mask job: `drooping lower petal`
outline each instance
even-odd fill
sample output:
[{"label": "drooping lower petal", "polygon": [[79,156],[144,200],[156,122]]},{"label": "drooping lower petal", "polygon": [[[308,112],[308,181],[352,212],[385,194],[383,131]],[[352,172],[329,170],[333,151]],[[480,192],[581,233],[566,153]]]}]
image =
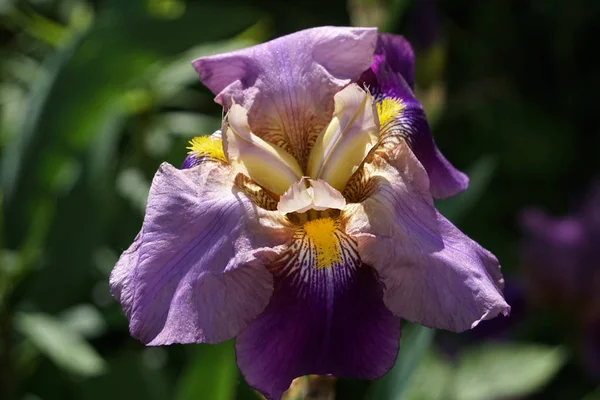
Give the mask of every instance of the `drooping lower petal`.
[{"label": "drooping lower petal", "polygon": [[284,228],[277,228],[275,214],[255,208],[248,199],[234,187],[230,168],[219,162],[207,162],[191,169],[179,170],[166,163],[161,165],[152,183],[143,226],[132,246],[121,256],[111,276],[111,292],[121,303],[130,321],[130,332],[145,344],[154,345],[199,342],[216,342],[232,338],[267,305],[272,291],[272,276],[254,255],[256,251],[269,252],[263,246],[274,246],[288,239]]},{"label": "drooping lower petal", "polygon": [[443,198],[450,197],[459,193],[466,189],[468,185],[468,176],[453,167],[436,146],[423,108],[416,98],[412,90],[414,75],[414,55],[409,43],[401,36],[391,35],[379,35],[373,63],[370,69],[361,76],[359,83],[368,87],[373,95],[381,102],[386,100],[396,102],[401,105],[397,113],[381,122],[382,128],[382,136],[387,135],[390,139],[395,137],[404,139],[408,142],[412,150],[424,167],[429,176],[432,196],[436,198]]},{"label": "drooping lower petal", "polygon": [[314,140],[328,123],[333,111],[333,95],[353,80],[357,79],[371,64],[377,34],[374,28],[319,27],[305,30],[252,47],[229,53],[196,59],[193,63],[203,83],[217,96],[216,101],[228,109],[235,102],[249,110],[250,125],[255,133],[265,140],[283,148],[295,157],[304,166]]},{"label": "drooping lower petal", "polygon": [[[361,264],[356,252],[356,244],[338,229],[333,233],[337,238],[328,237],[332,232],[331,220],[309,221],[315,225],[298,230],[291,246],[271,268],[274,273],[275,286],[272,298],[264,312],[239,335],[236,344],[237,362],[247,382],[271,399],[279,399],[295,377],[312,374],[369,379],[381,378],[393,365],[397,354],[400,332],[400,322],[385,306],[382,299],[383,289],[373,268]],[[330,244],[339,245],[337,257]]]},{"label": "drooping lower petal", "polygon": [[435,210],[428,188],[427,174],[406,144],[402,144],[386,158],[377,156],[365,168],[373,186],[372,194],[360,204],[349,205],[343,212],[347,218],[347,232],[357,238],[361,260],[377,269],[386,289],[384,297],[385,303],[395,315],[430,327],[461,331],[474,327],[482,320],[493,318],[501,313],[507,315],[510,310],[502,295],[503,280],[497,259],[489,252],[467,237]]}]

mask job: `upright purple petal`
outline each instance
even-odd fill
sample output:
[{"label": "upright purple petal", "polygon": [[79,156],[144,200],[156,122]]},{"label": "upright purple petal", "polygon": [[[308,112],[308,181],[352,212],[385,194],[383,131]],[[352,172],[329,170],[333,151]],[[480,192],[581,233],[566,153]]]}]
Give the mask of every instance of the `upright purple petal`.
[{"label": "upright purple petal", "polygon": [[216,95],[216,101],[228,109],[234,101],[249,110],[249,122],[253,132],[262,138],[283,148],[298,159],[301,164],[305,163],[314,140],[331,119],[333,108],[333,95],[357,77],[371,65],[377,37],[376,28],[319,27],[298,32],[252,47],[229,53],[196,59],[193,64],[202,81]]},{"label": "upright purple petal", "polygon": [[[258,218],[264,217],[248,199],[233,187],[229,169],[219,162],[207,162],[196,168],[179,170],[163,162],[154,179],[150,191],[143,227],[130,248],[124,252],[111,275],[112,294],[120,301],[130,322],[130,332],[145,344],[154,345],[199,342],[216,342],[232,338],[266,307],[272,291],[272,276],[254,256],[256,249],[277,244],[285,239],[282,231],[262,226]],[[262,235],[254,234],[260,227]]]},{"label": "upright purple petal", "polygon": [[354,248],[346,248],[346,262],[318,269],[310,253],[296,252],[292,258],[285,258],[274,266],[275,286],[272,298],[264,312],[238,336],[236,346],[238,365],[247,382],[271,399],[279,399],[295,377],[312,374],[368,379],[379,379],[393,366],[397,355],[400,333],[400,322],[385,306],[382,299],[383,290],[376,273],[371,267],[361,265]]},{"label": "upright purple petal", "polygon": [[414,86],[414,82],[415,60],[414,52],[409,42],[402,35],[386,34],[378,34],[377,43],[375,51],[374,61],[371,67],[374,71],[378,71],[381,64],[385,64],[395,73],[400,74],[411,90]]},{"label": "upright purple petal", "polygon": [[362,261],[376,269],[386,288],[384,299],[387,306],[395,315],[426,326],[454,331],[462,331],[475,327],[480,321],[493,318],[500,314],[508,315],[510,308],[502,296],[503,281],[497,259],[489,252],[467,237],[435,210],[428,188],[427,175],[408,147],[403,143],[388,160],[376,157],[372,164],[365,164],[375,191],[368,199],[348,210],[349,220],[346,228],[349,234],[358,238],[359,251]]},{"label": "upright purple petal", "polygon": [[380,100],[387,98],[401,100],[404,107],[395,121],[389,126],[389,133],[403,137],[409,144],[412,150],[428,173],[433,197],[438,198],[450,197],[459,193],[466,189],[468,185],[468,177],[453,167],[436,146],[423,108],[416,98],[412,90],[414,79],[414,55],[411,47],[404,37],[395,35],[383,34],[378,38],[374,61],[370,69],[363,74],[359,82],[369,87],[373,95]]}]

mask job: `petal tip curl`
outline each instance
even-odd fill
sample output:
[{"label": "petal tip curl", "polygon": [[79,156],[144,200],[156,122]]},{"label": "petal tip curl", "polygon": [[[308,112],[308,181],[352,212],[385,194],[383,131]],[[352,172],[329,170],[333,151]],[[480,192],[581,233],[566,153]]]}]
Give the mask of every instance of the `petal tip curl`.
[{"label": "petal tip curl", "polygon": [[504,305],[499,305],[485,312],[482,316],[471,324],[470,328],[466,328],[462,330],[457,332],[465,331],[469,329],[473,329],[479,325],[483,321],[492,319],[497,317],[501,315],[506,318],[510,316],[511,306],[504,302]]}]

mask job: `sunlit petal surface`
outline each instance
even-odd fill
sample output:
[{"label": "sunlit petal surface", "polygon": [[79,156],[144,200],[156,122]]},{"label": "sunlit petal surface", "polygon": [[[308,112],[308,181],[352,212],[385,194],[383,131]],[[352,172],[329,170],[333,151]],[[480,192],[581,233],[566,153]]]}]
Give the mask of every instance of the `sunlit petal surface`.
[{"label": "sunlit petal surface", "polygon": [[306,30],[259,45],[230,53],[200,58],[192,62],[202,81],[217,96],[216,101],[227,109],[235,102],[249,110],[249,122],[253,132],[265,140],[281,147],[297,158],[301,166],[305,165],[312,145],[317,137],[330,121],[334,106],[332,96],[370,67],[377,38],[376,28],[319,27]]},{"label": "sunlit petal surface", "polygon": [[[131,247],[122,255],[111,276],[112,293],[121,302],[130,321],[130,333],[146,344],[155,345],[175,343],[216,342],[232,338],[267,306],[272,290],[272,277],[265,267],[255,260],[254,250],[266,246],[273,246],[286,239],[276,230],[262,227],[260,220],[269,214],[259,215],[247,198],[231,190],[231,172],[220,163],[209,162],[193,169],[179,170],[165,163],[161,167],[154,178],[148,201],[147,211],[142,229]],[[261,235],[252,235],[252,232],[261,228]]]}]

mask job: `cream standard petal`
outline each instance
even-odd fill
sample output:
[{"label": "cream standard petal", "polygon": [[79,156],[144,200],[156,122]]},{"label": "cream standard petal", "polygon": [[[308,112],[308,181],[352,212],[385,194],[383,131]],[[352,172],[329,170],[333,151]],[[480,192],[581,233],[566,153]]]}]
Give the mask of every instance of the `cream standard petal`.
[{"label": "cream standard petal", "polygon": [[336,189],[342,191],[350,177],[356,170],[378,139],[379,125],[376,112],[371,95],[363,90],[357,84],[351,84],[334,96],[335,108],[334,117],[327,128],[319,135],[309,157],[308,168],[308,175],[314,179],[323,179]]},{"label": "cream standard petal", "polygon": [[288,153],[282,149],[263,140],[251,132],[248,122],[247,111],[239,105],[234,104],[229,111],[224,142],[224,147],[229,161],[233,166],[265,188],[280,195],[284,193],[290,186],[302,178],[302,171],[297,161]]}]

